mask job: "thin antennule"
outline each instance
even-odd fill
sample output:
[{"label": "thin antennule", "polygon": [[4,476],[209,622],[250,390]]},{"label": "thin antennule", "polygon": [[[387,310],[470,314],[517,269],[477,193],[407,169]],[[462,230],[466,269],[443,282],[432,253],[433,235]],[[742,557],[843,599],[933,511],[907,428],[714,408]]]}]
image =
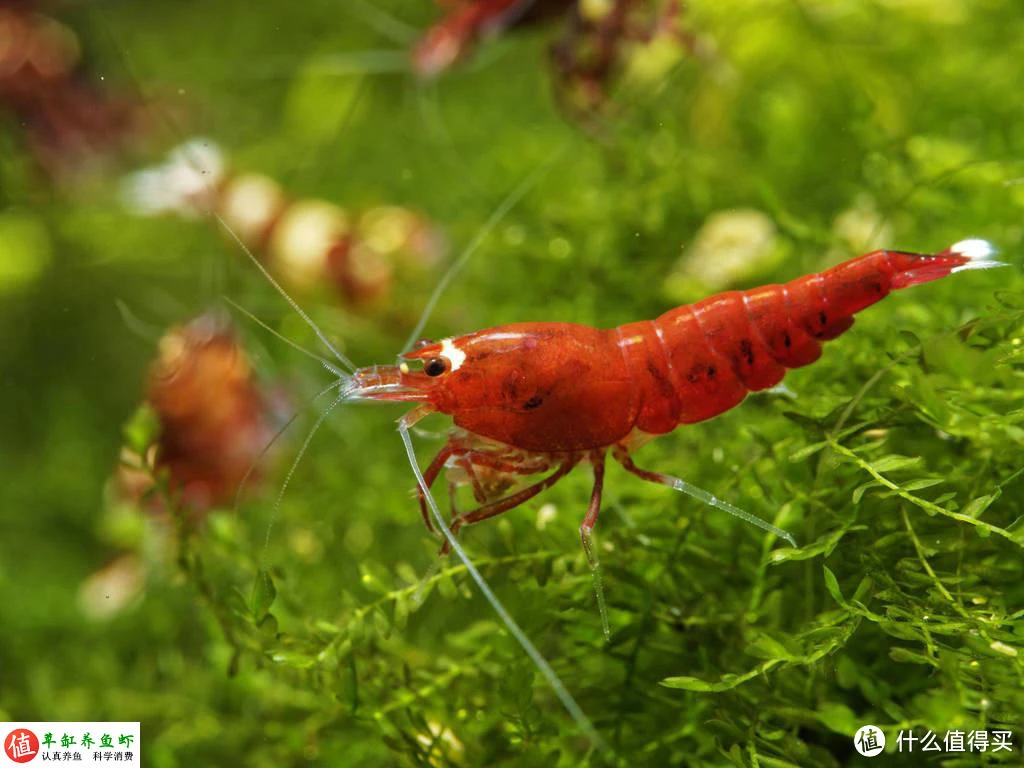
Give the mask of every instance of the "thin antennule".
[{"label": "thin antennule", "polygon": [[250,260],[259,270],[267,280],[292,308],[314,332],[320,341],[335,357],[343,366],[351,372],[356,371],[356,366],[331,343],[321,329],[270,273],[266,268],[255,256],[238,235],[224,220],[217,212],[211,210],[211,214],[236,242]]},{"label": "thin antennule", "polygon": [[319,362],[330,372],[340,379],[344,379],[348,377],[346,373],[328,360],[307,349],[301,345],[285,336],[270,326],[265,322],[227,296],[222,296],[223,300],[245,316],[278,339],[310,358]]},{"label": "thin antennule", "polygon": [[184,214],[206,212],[220,224],[265,278],[314,332],[319,340],[350,373],[357,367],[331,343],[322,330],[260,262],[237,233],[215,209],[216,188],[225,171],[223,156],[216,144],[208,140],[196,139],[183,144],[173,151],[167,163],[158,167],[137,172],[128,178],[122,188],[122,195],[129,206],[138,212],[149,215],[173,209]]},{"label": "thin antennule", "polygon": [[400,356],[410,351],[418,339],[443,293],[454,277],[465,265],[477,249],[503,218],[548,171],[550,167],[565,148],[566,144],[562,143],[515,188],[511,191],[491,215],[456,260],[452,263],[438,282],[427,302],[417,323],[402,349]]},{"label": "thin antennule", "polygon": [[[310,430],[295,457],[286,475],[271,511],[260,561],[260,571],[266,571],[266,560],[273,529],[285,493],[299,464],[307,451],[315,435],[337,405],[345,400],[347,392],[346,387],[342,386],[338,395],[320,415],[314,425]],[[333,388],[346,383],[346,379],[340,379],[316,395],[318,397]],[[257,585],[254,581],[254,590]]]},{"label": "thin antennule", "polygon": [[406,419],[402,417],[399,421],[398,430],[406,450],[408,460],[416,478],[417,483],[424,495],[434,520],[451,548],[460,559],[480,591],[513,636],[533,662],[581,730],[596,747],[609,752],[608,747],[601,738],[595,727],[547,661],[515,621],[472,562],[454,534],[450,530],[426,482],[416,457]]},{"label": "thin antennule", "polygon": [[233,506],[233,511],[237,516],[241,503],[241,499],[245,488],[251,476],[264,457],[284,434],[296,421],[304,408],[308,406],[330,391],[347,383],[347,379],[340,378],[304,401],[301,405],[274,434],[251,463],[249,467],[239,482],[235,495],[235,500]]},{"label": "thin antennule", "polygon": [[363,21],[393,42],[406,47],[419,35],[418,30],[386,12],[364,0],[351,0],[345,7],[354,15],[360,16]]}]

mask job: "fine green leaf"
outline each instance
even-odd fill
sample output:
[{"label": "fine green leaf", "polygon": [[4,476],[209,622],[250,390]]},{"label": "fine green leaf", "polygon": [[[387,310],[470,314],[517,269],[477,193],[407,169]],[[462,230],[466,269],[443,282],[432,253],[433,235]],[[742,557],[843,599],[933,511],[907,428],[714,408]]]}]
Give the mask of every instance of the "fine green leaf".
[{"label": "fine green leaf", "polygon": [[251,597],[250,608],[253,619],[259,624],[268,613],[276,598],[277,592],[271,574],[266,571],[259,571],[256,575]]}]

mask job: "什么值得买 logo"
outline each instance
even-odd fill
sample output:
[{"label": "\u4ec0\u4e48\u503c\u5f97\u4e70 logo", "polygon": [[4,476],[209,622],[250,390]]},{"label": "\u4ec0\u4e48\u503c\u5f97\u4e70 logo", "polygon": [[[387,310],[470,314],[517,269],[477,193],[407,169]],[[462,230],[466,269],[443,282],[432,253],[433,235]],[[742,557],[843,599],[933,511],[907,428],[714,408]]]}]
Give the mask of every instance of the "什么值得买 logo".
[{"label": "\u4ec0\u4e48\u503c\u5f97\u4e70 logo", "polygon": [[11,731],[4,740],[3,747],[8,758],[14,763],[26,763],[38,756],[39,748],[39,741],[36,735],[30,730],[23,728],[18,728]]}]

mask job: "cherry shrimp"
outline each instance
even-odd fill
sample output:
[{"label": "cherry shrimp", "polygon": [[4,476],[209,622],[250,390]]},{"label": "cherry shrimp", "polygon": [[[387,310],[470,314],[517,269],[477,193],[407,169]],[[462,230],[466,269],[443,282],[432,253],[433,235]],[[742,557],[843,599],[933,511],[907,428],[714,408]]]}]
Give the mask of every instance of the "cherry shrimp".
[{"label": "cherry shrimp", "polygon": [[377,206],[355,216],[332,202],[314,199],[290,200],[273,178],[254,172],[231,172],[219,147],[206,139],[192,139],[171,152],[166,163],[131,173],[124,181],[121,192],[126,207],[140,215],[154,215],[171,212],[190,218],[213,212],[248,247],[265,258],[271,269],[290,287],[305,290],[328,284],[347,305],[357,307],[375,304],[390,293],[398,273],[423,272],[436,266],[444,257],[448,244],[438,228],[422,214],[397,206]]},{"label": "cherry shrimp", "polygon": [[[531,322],[506,325],[419,345],[396,365],[359,368],[345,391],[346,399],[400,402],[415,405],[399,422],[406,431],[432,412],[452,417],[455,429],[424,472],[425,487],[418,494],[423,521],[433,533],[426,493],[443,470],[455,469],[468,478],[481,505],[450,520],[451,533],[510,511],[555,484],[581,463],[590,463],[594,473],[593,491],[579,532],[589,559],[595,561],[590,539],[600,511],[605,464],[608,453],[628,471],[644,480],[668,486],[739,517],[796,545],[791,535],[681,480],[635,466],[630,454],[641,445],[680,426],[705,421],[738,405],[749,393],[778,386],[787,370],[811,364],[822,355],[822,343],[839,337],[853,325],[854,315],[898,289],[936,280],[956,272],[999,266],[987,241],[966,239],[932,255],[882,249],[784,284],[723,293],[669,311],[653,321],[640,321],[605,330],[572,323]],[[490,501],[474,474],[487,471],[491,482],[550,472],[545,478],[509,496]]]},{"label": "cherry shrimp", "polygon": [[156,421],[153,445],[136,447],[147,455],[135,456],[126,447],[116,482],[121,497],[141,504],[156,488],[157,478],[164,477],[167,499],[158,501],[158,512],[180,513],[194,520],[214,507],[231,503],[243,480],[260,476],[265,447],[274,433],[272,398],[256,379],[246,354],[221,313],[208,313],[168,332],[159,340],[157,357],[151,366],[147,380],[145,402]]},{"label": "cherry shrimp", "polygon": [[143,594],[149,573],[174,557],[176,526],[183,532],[197,528],[212,509],[234,504],[241,489],[259,482],[270,464],[268,452],[278,422],[278,392],[259,381],[224,312],[211,311],[167,331],[157,343],[157,354],[148,371],[144,401],[125,429],[127,438],[108,488],[112,520],[126,508],[151,522],[142,541],[134,543],[88,577],[80,586],[78,602],[85,615],[94,620],[110,619]]},{"label": "cherry shrimp", "polygon": [[572,112],[585,112],[598,109],[606,102],[614,78],[634,63],[637,52],[646,49],[652,53],[648,66],[657,58],[665,61],[652,68],[661,72],[683,52],[696,53],[699,47],[695,36],[683,28],[679,20],[682,13],[681,0],[531,0],[472,0],[450,4],[449,14],[425,32],[412,50],[412,70],[421,77],[434,77],[465,59],[483,38],[499,34],[510,28],[560,17],[564,19],[563,33],[550,51],[557,97]]},{"label": "cherry shrimp", "polygon": [[457,0],[438,4],[448,7],[448,14],[427,30],[413,48],[411,58],[414,72],[421,77],[433,77],[447,70],[457,62],[465,59],[483,38],[501,33],[507,29],[563,15],[577,0]]}]

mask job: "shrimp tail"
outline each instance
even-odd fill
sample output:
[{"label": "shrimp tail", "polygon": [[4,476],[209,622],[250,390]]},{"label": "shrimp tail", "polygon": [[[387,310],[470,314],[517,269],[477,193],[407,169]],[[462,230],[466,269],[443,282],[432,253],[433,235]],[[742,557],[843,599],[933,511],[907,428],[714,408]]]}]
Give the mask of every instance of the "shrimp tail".
[{"label": "shrimp tail", "polygon": [[969,239],[961,241],[933,256],[917,256],[910,254],[897,254],[904,257],[910,257],[909,266],[893,276],[893,288],[897,289],[932,281],[960,271],[1006,266],[1006,263],[991,258],[996,251],[989,242],[979,239]]},{"label": "shrimp tail", "polygon": [[[673,309],[654,321],[654,333],[641,361],[652,374],[646,377],[638,367],[638,378],[650,389],[638,422],[639,429],[656,434],[671,430],[677,423],[691,423],[710,418],[738,404],[749,393],[777,386],[787,370],[808,365],[822,356],[822,343],[840,336],[853,325],[855,314],[881,300],[892,291],[936,280],[960,271],[1000,266],[989,242],[973,239],[961,241],[938,253],[926,254],[880,250],[842,263],[820,273],[808,275],[783,284],[723,293],[693,304]],[[631,325],[623,327],[623,338],[633,333]]]},{"label": "shrimp tail", "polygon": [[786,368],[800,367],[816,360],[821,355],[821,343],[838,337],[853,325],[854,315],[883,299],[893,291],[937,280],[960,271],[1000,266],[1000,262],[993,260],[994,248],[985,240],[971,239],[961,241],[938,253],[928,254],[881,250],[841,263],[823,272],[802,277],[780,286],[772,286],[743,293],[743,300],[750,320],[767,344],[772,358]]},{"label": "shrimp tail", "polygon": [[936,254],[926,254],[881,250],[844,262],[821,273],[796,279],[783,287],[790,310],[813,339],[826,340],[834,338],[852,325],[854,314],[877,302],[893,291],[933,281],[961,271],[1001,266],[1001,262],[993,260],[994,248],[985,240],[971,239],[961,241]]}]

